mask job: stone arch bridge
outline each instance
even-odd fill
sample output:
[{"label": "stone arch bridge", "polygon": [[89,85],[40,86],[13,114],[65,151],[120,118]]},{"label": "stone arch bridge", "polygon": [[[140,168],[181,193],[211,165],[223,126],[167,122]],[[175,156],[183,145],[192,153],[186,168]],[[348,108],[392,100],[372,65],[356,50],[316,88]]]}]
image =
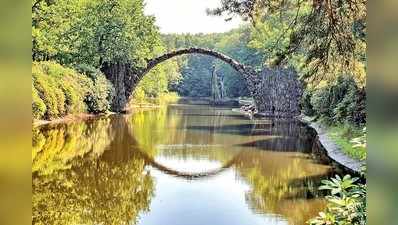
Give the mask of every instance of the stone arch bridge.
[{"label": "stone arch bridge", "polygon": [[300,111],[299,106],[299,101],[301,94],[301,88],[295,71],[291,69],[279,68],[272,69],[264,67],[262,70],[256,70],[249,66],[243,64],[223,54],[213,50],[198,48],[187,48],[173,51],[146,61],[146,68],[132,70],[130,65],[121,63],[111,64],[104,64],[102,70],[107,77],[113,84],[117,93],[112,104],[112,109],[117,112],[122,112],[127,103],[130,96],[141,79],[152,69],[161,63],[178,56],[189,54],[197,54],[211,56],[223,61],[229,65],[242,75],[253,98],[258,112],[267,116],[286,117],[293,117],[299,115]]}]

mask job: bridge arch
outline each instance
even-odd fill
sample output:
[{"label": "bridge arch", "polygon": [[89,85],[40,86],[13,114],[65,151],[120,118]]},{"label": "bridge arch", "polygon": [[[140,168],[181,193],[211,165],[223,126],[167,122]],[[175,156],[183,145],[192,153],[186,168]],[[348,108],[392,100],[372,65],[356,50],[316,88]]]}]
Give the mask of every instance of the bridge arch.
[{"label": "bridge arch", "polygon": [[146,75],[150,70],[159,64],[172,58],[183,55],[192,54],[197,54],[210,56],[218,59],[223,61],[228,64],[241,74],[246,78],[249,73],[255,71],[250,67],[245,65],[222,53],[213,50],[201,48],[191,47],[193,48],[188,48],[176,50],[162,55],[152,59],[147,60],[147,64],[146,68],[142,69],[139,74],[139,79],[143,79],[141,78]]},{"label": "bridge arch", "polygon": [[243,76],[249,91],[254,100],[257,109],[259,113],[266,116],[289,117],[299,116],[300,112],[300,107],[299,102],[302,92],[302,88],[295,70],[288,68],[269,68],[265,67],[258,71],[251,67],[243,64],[222,53],[213,50],[194,47],[182,49],[169,52],[154,58],[146,60],[146,67],[133,70],[130,65],[120,63],[108,64],[104,64],[101,69],[114,86],[116,92],[115,97],[112,102],[112,111],[118,112],[122,112],[127,104],[130,97],[140,80],[152,69],[161,63],[178,56],[190,54],[194,54],[207,55],[223,61],[228,64]]}]

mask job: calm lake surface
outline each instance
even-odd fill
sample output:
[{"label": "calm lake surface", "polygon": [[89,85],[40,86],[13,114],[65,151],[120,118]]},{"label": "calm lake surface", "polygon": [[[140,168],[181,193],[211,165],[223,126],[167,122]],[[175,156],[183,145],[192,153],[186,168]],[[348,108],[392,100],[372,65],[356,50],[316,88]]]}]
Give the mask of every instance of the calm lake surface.
[{"label": "calm lake surface", "polygon": [[228,108],[217,108],[206,106],[176,104],[150,111],[142,112],[131,115],[118,115],[69,124],[43,126],[33,130],[32,172],[33,206],[33,224],[123,224],[158,225],[304,225],[307,220],[317,215],[325,206],[325,200],[317,189],[320,180],[329,176],[333,170],[330,166],[320,163],[311,153],[313,137],[305,126],[298,122],[290,122],[263,120],[251,120],[242,116]]}]

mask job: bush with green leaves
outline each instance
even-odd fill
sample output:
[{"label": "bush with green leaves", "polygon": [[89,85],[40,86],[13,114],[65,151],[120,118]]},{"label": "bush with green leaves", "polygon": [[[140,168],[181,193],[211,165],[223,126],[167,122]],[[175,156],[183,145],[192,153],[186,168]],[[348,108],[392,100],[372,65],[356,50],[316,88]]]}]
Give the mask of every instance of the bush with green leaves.
[{"label": "bush with green leaves", "polygon": [[330,195],[326,197],[329,202],[325,211],[319,213],[319,216],[309,221],[309,225],[365,225],[367,216],[366,209],[366,184],[356,183],[360,178],[353,178],[349,175],[346,175],[342,178],[336,174],[336,177],[329,180],[322,180],[323,185],[318,189],[322,190],[326,190],[330,191]]},{"label": "bush with green leaves", "polygon": [[[40,64],[34,63],[32,66],[32,74],[34,89],[31,91],[37,90],[37,94],[44,103],[47,108],[43,114],[43,118],[47,119],[51,119],[56,118],[62,116],[66,114],[65,105],[65,96],[59,85],[59,80],[54,77],[49,75],[46,69],[44,64]],[[40,113],[36,115],[40,115]]]},{"label": "bush with green leaves", "polygon": [[32,77],[33,81],[32,94],[32,110],[34,119],[46,119],[48,120],[58,118],[70,114],[82,113],[86,112],[95,113],[106,112],[109,108],[110,102],[113,96],[113,88],[111,84],[102,73],[98,72],[95,76],[93,75],[88,76],[84,74],[81,74],[70,68],[65,67],[57,63],[48,61],[42,62],[34,62],[32,65]]},{"label": "bush with green leaves", "polygon": [[331,104],[330,97],[330,91],[329,87],[323,87],[318,89],[314,90],[313,94],[310,99],[310,102],[316,116],[320,116],[329,118],[331,117],[330,108],[330,102]]},{"label": "bush with green leaves", "polygon": [[316,113],[315,112],[313,108],[313,105],[311,104],[312,90],[310,89],[305,89],[303,92],[302,99],[301,97],[300,102],[301,108],[304,114],[308,116],[312,116]]},{"label": "bush with green leaves", "polygon": [[349,122],[358,125],[363,125],[366,121],[366,105],[365,107],[366,98],[364,90],[360,89],[352,76],[346,75],[340,75],[336,81],[323,87],[318,88],[314,90],[306,90],[303,95],[302,104],[303,112],[308,115],[314,115],[336,123],[342,123]]},{"label": "bush with green leaves", "polygon": [[85,75],[91,79],[92,83],[89,91],[86,96],[84,101],[88,107],[88,112],[93,113],[102,113],[110,110],[110,104],[115,94],[115,91],[112,84],[100,70],[92,66],[85,64],[80,64],[75,66],[76,70],[80,73]]},{"label": "bush with green leaves", "polygon": [[115,94],[115,91],[111,82],[106,79],[105,75],[99,72],[92,78],[93,80],[93,85],[90,91],[87,95],[85,99],[85,103],[87,104],[88,108],[88,112],[93,113],[103,113],[109,110],[110,110],[110,105],[113,98]]},{"label": "bush with green leaves", "polygon": [[35,87],[32,84],[32,112],[33,118],[42,118],[44,115],[47,109],[47,108],[44,102],[40,97]]}]

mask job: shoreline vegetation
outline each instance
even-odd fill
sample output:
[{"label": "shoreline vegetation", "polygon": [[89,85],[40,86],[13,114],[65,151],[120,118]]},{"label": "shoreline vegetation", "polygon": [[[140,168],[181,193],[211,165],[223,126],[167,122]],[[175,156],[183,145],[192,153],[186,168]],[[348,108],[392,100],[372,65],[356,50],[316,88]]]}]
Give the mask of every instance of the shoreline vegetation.
[{"label": "shoreline vegetation", "polygon": [[[323,150],[325,155],[333,162],[337,164],[344,169],[344,171],[348,172],[352,175],[358,176],[362,177],[363,167],[366,163],[364,159],[358,158],[353,157],[347,153],[347,150],[342,147],[350,148],[350,150],[356,149],[352,146],[356,145],[346,138],[346,136],[339,136],[339,133],[335,133],[335,138],[332,139],[330,129],[326,125],[322,123],[304,115],[300,115],[298,119],[306,124],[310,127],[315,130],[319,147]],[[341,142],[347,143],[344,146],[340,145]],[[341,140],[337,143],[336,139]],[[364,150],[366,148],[361,146]],[[337,127],[333,129],[338,129]]]},{"label": "shoreline vegetation", "polygon": [[352,159],[357,161],[364,162],[367,156],[366,147],[361,143],[362,139],[366,138],[366,127],[362,126],[356,126],[349,124],[329,124],[321,120],[310,117],[301,114],[300,119],[304,122],[309,123],[313,123],[318,129],[317,133],[325,133],[330,140],[339,148],[339,150]]},{"label": "shoreline vegetation", "polygon": [[[67,123],[85,120],[108,115],[115,114],[111,109],[112,100],[115,96],[114,87],[100,71],[90,67],[78,66],[75,68],[70,68],[51,61],[45,61],[41,62],[33,62],[32,67],[32,123],[34,127],[49,124]],[[126,107],[125,113],[128,114],[159,107],[171,102],[177,101],[179,97],[177,93],[165,91],[165,90],[152,94],[154,91],[159,89],[156,85],[164,85],[151,82],[144,82],[139,85],[134,93],[130,102]]]},{"label": "shoreline vegetation", "polygon": [[[178,94],[172,93],[164,93],[161,97],[155,98],[149,98],[137,103],[131,104],[129,106],[123,114],[129,115],[140,112],[156,109],[161,107],[170,103],[176,102],[179,98]],[[70,114],[62,117],[49,120],[33,119],[32,124],[34,128],[36,128],[45,125],[66,124],[104,117],[117,114],[117,113],[109,111],[102,113],[96,114],[88,113]]]}]

